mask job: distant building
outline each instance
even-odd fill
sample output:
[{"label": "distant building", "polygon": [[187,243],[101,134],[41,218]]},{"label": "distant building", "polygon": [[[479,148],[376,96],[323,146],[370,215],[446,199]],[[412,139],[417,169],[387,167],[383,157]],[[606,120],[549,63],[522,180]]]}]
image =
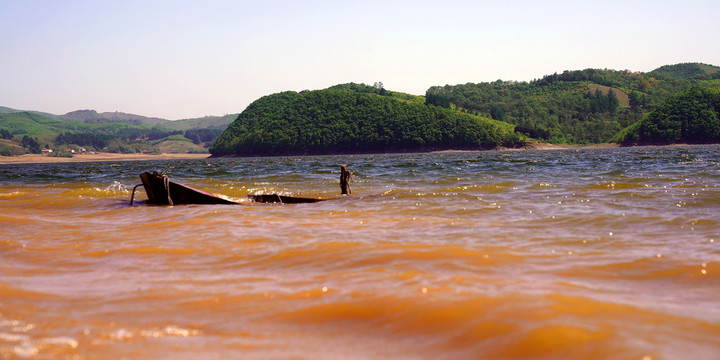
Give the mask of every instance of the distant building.
[{"label": "distant building", "polygon": [[47,155],[53,152],[53,150],[51,149],[42,149],[42,153],[43,155]]}]

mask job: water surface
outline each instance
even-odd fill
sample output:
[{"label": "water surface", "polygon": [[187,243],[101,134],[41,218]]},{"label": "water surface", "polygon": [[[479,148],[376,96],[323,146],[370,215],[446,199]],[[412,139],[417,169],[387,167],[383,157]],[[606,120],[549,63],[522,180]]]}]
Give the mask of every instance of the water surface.
[{"label": "water surface", "polygon": [[[75,359],[143,358],[150,359],[242,358],[247,359],[686,359],[719,359],[720,351],[720,146],[478,152],[0,165],[0,358]],[[162,171],[178,182],[238,200],[242,205],[149,206],[141,189],[136,206],[129,206],[130,192],[142,171]],[[265,192],[339,199],[313,204],[250,204],[246,195]],[[347,164],[354,177],[351,197],[339,198],[339,164]]]}]

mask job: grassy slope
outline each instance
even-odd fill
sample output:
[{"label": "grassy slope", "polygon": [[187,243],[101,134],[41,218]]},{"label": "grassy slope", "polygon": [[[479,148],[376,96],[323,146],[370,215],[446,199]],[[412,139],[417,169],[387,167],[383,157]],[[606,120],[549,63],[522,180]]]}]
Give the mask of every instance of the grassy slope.
[{"label": "grassy slope", "polygon": [[[0,113],[0,128],[8,130],[14,134],[14,138],[18,140],[26,135],[33,138],[37,138],[41,143],[48,143],[54,141],[58,134],[66,132],[96,132],[110,134],[115,133],[118,129],[133,128],[151,129],[154,125],[150,124],[135,125],[124,123],[109,123],[89,124],[72,120],[64,120],[49,118],[38,114],[25,112],[17,113]],[[169,153],[208,153],[206,149],[193,143],[181,135],[175,135],[150,144],[160,152]],[[9,149],[16,154],[22,154],[22,147],[9,140],[3,140],[0,150]]]},{"label": "grassy slope", "polygon": [[702,70],[707,74],[709,75],[714,74],[718,72],[720,72],[720,67],[715,66],[706,64],[698,64],[698,67]]},{"label": "grassy slope", "polygon": [[164,140],[153,144],[153,148],[157,149],[158,152],[163,153],[208,153],[208,150],[200,146],[194,144],[190,141],[170,140]]},{"label": "grassy slope", "polygon": [[221,129],[225,129],[233,121],[237,118],[238,114],[229,114],[221,117],[217,116],[209,116],[201,118],[185,119],[181,120],[169,121],[159,124],[163,127],[174,130],[186,130],[200,128]]},{"label": "grassy slope", "polygon": [[58,119],[54,119],[37,114],[28,112],[0,114],[0,128],[6,129],[15,134],[15,137],[21,137],[26,135],[47,141],[62,132],[69,131],[79,131],[87,127],[87,125],[76,121],[63,121]]},{"label": "grassy slope", "polygon": [[10,140],[4,139],[0,139],[0,154],[7,155],[20,155],[25,153],[26,149],[14,142]]},{"label": "grassy slope", "polygon": [[18,110],[2,106],[0,106],[0,113],[12,113],[21,112]]},{"label": "grassy slope", "polygon": [[158,118],[153,118],[119,112],[110,112],[98,113],[93,110],[81,110],[75,111],[62,115],[57,115],[36,111],[31,111],[19,110],[7,107],[0,106],[0,114],[25,113],[40,115],[47,118],[68,121],[87,122],[102,123],[121,123],[137,125],[141,125],[144,123],[157,125],[170,130],[177,130],[200,129],[208,128],[213,129],[225,129],[232,121],[236,119],[238,114],[229,114],[222,116],[207,116],[200,118],[191,118],[179,120],[169,120]]},{"label": "grassy slope", "polygon": [[[148,129],[153,127],[153,124],[142,123],[138,125],[130,124],[120,121],[116,122],[98,123],[86,123],[74,120],[62,120],[45,116],[30,112],[18,112],[14,113],[0,113],[0,128],[8,129],[17,136],[21,137],[25,135],[42,138],[56,136],[62,132],[74,132],[109,131],[120,128],[139,128]],[[233,120],[238,116],[236,115],[227,115],[223,117],[209,117],[198,119],[191,119],[175,121],[169,121],[159,126],[172,130],[185,130],[193,128],[224,128]]]},{"label": "grassy slope", "polygon": [[720,72],[720,67],[712,65],[700,63],[683,63],[679,64],[662,66],[648,73],[649,75],[656,76],[663,78],[682,80],[696,79],[700,77],[713,75]]},{"label": "grassy slope", "polygon": [[618,88],[614,88],[607,86],[590,83],[588,83],[588,87],[593,94],[598,88],[603,94],[607,95],[610,89],[613,90],[620,103],[620,107],[625,108],[629,108],[629,97],[627,93],[622,90]]}]

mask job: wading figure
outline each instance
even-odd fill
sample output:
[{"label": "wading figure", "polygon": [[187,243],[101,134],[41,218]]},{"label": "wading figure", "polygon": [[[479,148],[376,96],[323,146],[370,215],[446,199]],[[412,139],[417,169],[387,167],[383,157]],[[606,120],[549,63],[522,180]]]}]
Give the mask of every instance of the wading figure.
[{"label": "wading figure", "polygon": [[352,178],[351,173],[347,170],[346,165],[341,165],[340,181],[341,193],[341,194],[346,195],[351,193],[350,188],[349,182],[351,182]]}]

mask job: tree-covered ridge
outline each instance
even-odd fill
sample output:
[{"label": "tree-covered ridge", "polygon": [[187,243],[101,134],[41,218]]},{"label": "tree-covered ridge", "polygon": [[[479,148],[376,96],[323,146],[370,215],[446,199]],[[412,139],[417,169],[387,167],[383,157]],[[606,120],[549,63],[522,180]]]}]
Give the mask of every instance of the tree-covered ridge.
[{"label": "tree-covered ridge", "polygon": [[[691,86],[720,86],[720,68],[703,64],[679,64],[664,67],[649,73],[594,69],[589,69],[552,74],[530,82],[511,82],[499,81],[488,83],[438,86],[429,88],[426,94],[428,103],[451,108],[455,107],[517,125],[517,130],[530,136],[557,143],[597,143],[610,141],[618,132],[639,120],[668,97]],[[613,97],[626,100],[615,106],[604,106],[605,101],[614,102]],[[696,75],[679,75],[688,72]],[[598,93],[597,88],[603,89]]]},{"label": "tree-covered ridge", "polygon": [[415,151],[457,148],[469,149],[490,148],[501,145],[518,146],[523,143],[522,137],[514,133],[511,125],[464,113],[424,104],[415,97],[387,91],[381,86],[372,87],[355,84],[344,84],[323,90],[296,92],[289,91],[263,97],[250,104],[214,143],[209,150],[214,156],[233,155],[249,156],[254,155],[351,153],[387,151]]},{"label": "tree-covered ridge", "polygon": [[533,83],[496,81],[491,83],[470,84],[429,88],[426,96],[428,103],[451,108],[455,107],[474,113],[517,125],[516,130],[534,138],[557,143],[593,143],[606,142],[619,131],[638,120],[642,116],[628,108],[619,108],[618,94],[621,90],[609,89],[605,92],[598,89],[593,92],[587,83],[577,81],[569,82],[554,82],[543,85]]},{"label": "tree-covered ridge", "polygon": [[[44,148],[62,151],[78,150],[83,147],[87,151],[117,152],[124,153],[149,152],[172,150],[182,150],[182,152],[206,152],[205,144],[209,145],[222,131],[222,129],[205,128],[182,130],[169,129],[156,124],[122,122],[92,121],[63,120],[58,118],[45,116],[35,112],[18,112],[14,113],[0,113],[0,155],[7,156],[29,153],[38,153]],[[166,142],[189,142],[181,146],[172,146]]]},{"label": "tree-covered ridge", "polygon": [[625,130],[618,138],[618,142],[628,145],[687,143],[720,143],[720,89],[693,87],[692,88],[670,97],[642,120]]},{"label": "tree-covered ridge", "polygon": [[650,75],[659,78],[689,80],[701,80],[720,79],[720,67],[718,67],[711,65],[699,63],[684,63],[680,64],[663,66],[650,72]]}]

